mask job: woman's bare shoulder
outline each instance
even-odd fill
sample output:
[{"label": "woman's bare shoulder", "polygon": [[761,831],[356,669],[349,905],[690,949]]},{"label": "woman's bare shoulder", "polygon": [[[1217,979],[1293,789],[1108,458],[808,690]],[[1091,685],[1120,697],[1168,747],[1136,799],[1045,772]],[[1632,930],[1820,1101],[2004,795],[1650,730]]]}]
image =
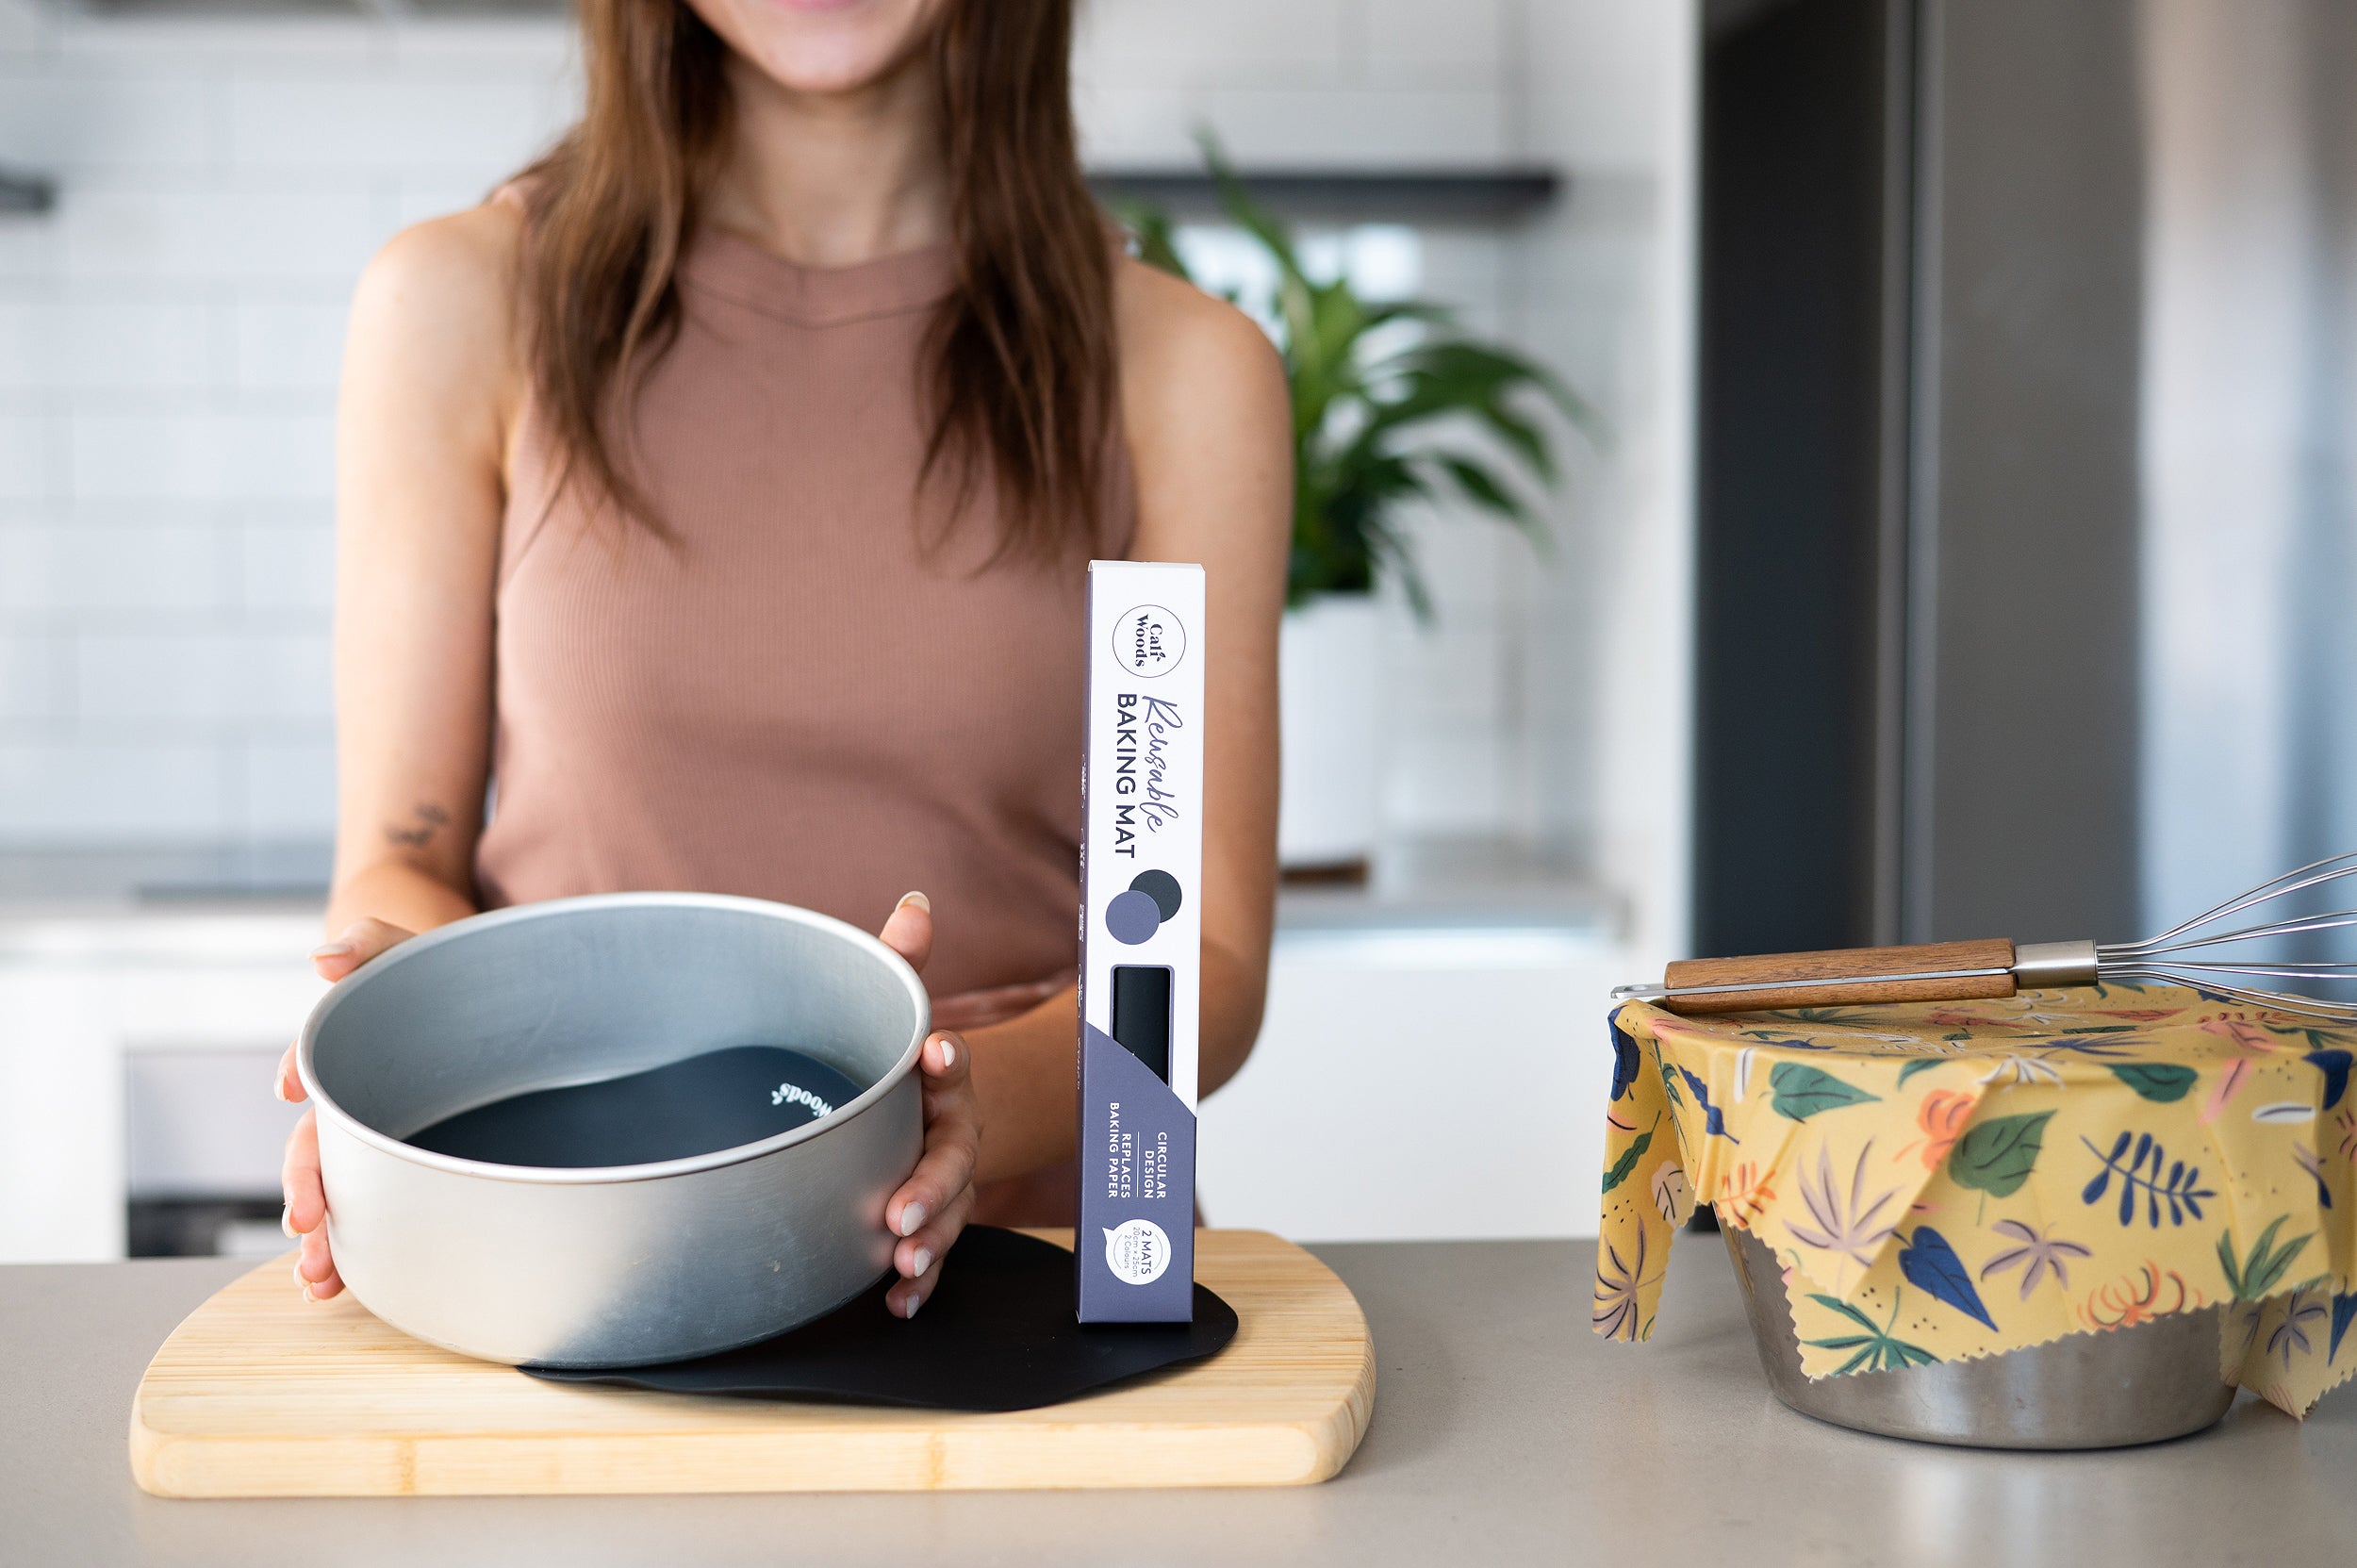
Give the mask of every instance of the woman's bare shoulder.
[{"label": "woman's bare shoulder", "polygon": [[1140,525],[1132,548],[1144,558],[1245,563],[1242,576],[1281,575],[1281,551],[1291,512],[1292,424],[1289,389],[1281,358],[1262,330],[1235,307],[1146,264],[1125,258],[1115,277],[1123,421],[1137,484]]},{"label": "woman's bare shoulder", "polygon": [[1133,445],[1154,440],[1159,430],[1182,437],[1221,428],[1258,426],[1273,416],[1279,429],[1288,428],[1287,391],[1282,362],[1264,332],[1239,309],[1187,282],[1133,258],[1123,257],[1114,275],[1114,302],[1123,396]]},{"label": "woman's bare shoulder", "polygon": [[519,203],[497,195],[474,206],[416,223],[397,232],[379,252],[370,270],[394,271],[409,276],[437,278],[452,284],[484,286],[510,276],[521,250],[525,221]]},{"label": "woman's bare shoulder", "polygon": [[494,198],[475,207],[412,225],[394,235],[369,263],[355,290],[348,369],[360,375],[382,371],[417,391],[461,395],[466,404],[504,413],[520,383],[519,273],[525,224],[518,204]]},{"label": "woman's bare shoulder", "polygon": [[1126,381],[1134,371],[1150,379],[1175,374],[1211,374],[1253,379],[1282,370],[1272,344],[1255,322],[1228,302],[1211,296],[1191,283],[1132,257],[1123,256],[1113,276],[1115,322]]}]

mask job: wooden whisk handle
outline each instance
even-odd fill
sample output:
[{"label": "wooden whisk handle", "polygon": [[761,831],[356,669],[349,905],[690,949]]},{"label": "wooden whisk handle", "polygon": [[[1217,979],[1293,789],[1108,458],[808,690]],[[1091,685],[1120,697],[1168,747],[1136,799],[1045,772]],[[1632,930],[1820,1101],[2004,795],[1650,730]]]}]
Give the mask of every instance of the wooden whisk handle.
[{"label": "wooden whisk handle", "polygon": [[1891,947],[1683,961],[1669,964],[1663,980],[1669,992],[1715,987],[1747,988],[1664,998],[1657,1004],[1681,1015],[1890,1002],[2007,998],[2015,995],[2015,948],[2009,940],[1994,939]]}]

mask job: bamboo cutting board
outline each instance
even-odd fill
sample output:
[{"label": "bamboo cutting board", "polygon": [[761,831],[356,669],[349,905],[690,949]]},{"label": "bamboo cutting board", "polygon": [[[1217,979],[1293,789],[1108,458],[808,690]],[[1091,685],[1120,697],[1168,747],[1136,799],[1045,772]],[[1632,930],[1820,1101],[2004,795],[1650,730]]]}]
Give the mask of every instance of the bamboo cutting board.
[{"label": "bamboo cutting board", "polygon": [[[180,1497],[1016,1489],[1307,1484],[1332,1477],[1354,1452],[1372,1413],[1376,1364],[1364,1317],[1345,1285],[1308,1252],[1264,1231],[1199,1231],[1195,1277],[1236,1308],[1238,1336],[1215,1358],[1065,1404],[1030,1411],[984,1414],[702,1397],[549,1382],[429,1346],[381,1322],[345,1295],[321,1305],[302,1301],[280,1258],[224,1287],[176,1328],[148,1366],[135,1397],[129,1435],[132,1470],[145,1491]],[[1070,1232],[1037,1231],[1063,1246]]]}]

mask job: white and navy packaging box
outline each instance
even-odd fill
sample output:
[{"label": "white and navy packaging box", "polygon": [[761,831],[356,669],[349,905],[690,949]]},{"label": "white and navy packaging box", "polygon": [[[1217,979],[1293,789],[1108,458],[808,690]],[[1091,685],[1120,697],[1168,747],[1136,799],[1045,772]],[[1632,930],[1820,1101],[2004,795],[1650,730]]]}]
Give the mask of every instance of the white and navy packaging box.
[{"label": "white and navy packaging box", "polygon": [[1090,566],[1081,894],[1078,1313],[1081,1322],[1181,1322],[1192,1317],[1203,813],[1204,575],[1196,565],[1095,561]]}]

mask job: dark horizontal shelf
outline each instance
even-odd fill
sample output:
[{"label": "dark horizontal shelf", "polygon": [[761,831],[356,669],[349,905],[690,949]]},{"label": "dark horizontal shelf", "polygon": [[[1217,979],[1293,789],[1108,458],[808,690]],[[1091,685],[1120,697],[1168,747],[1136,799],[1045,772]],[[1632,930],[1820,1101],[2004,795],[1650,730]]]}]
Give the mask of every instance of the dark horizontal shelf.
[{"label": "dark horizontal shelf", "polygon": [[0,170],[0,214],[35,214],[48,211],[55,204],[55,186],[48,180]]},{"label": "dark horizontal shelf", "polygon": [[[1523,219],[1556,199],[1566,184],[1562,176],[1549,169],[1525,167],[1459,171],[1266,169],[1239,173],[1249,195],[1275,213],[1292,218],[1382,220],[1494,224]],[[1090,183],[1101,200],[1143,202],[1188,217],[1220,211],[1217,184],[1209,173],[1185,170],[1106,169],[1091,173]]]}]

